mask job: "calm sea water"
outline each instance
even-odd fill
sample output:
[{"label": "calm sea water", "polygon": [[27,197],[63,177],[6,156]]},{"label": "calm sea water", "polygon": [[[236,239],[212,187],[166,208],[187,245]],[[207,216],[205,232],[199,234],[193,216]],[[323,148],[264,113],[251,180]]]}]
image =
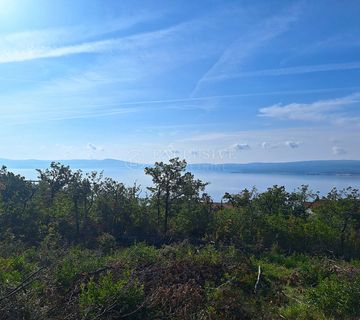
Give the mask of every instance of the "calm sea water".
[{"label": "calm sea water", "polygon": [[[225,192],[233,193],[237,193],[245,188],[251,188],[254,186],[260,191],[264,191],[269,187],[276,185],[285,186],[288,191],[294,191],[303,184],[308,185],[314,191],[319,191],[321,195],[326,195],[334,186],[340,189],[345,188],[350,186],[355,188],[360,189],[360,176],[338,176],[294,175],[264,174],[253,174],[231,173],[207,171],[194,171],[195,177],[202,180],[211,183],[206,187],[206,192],[212,196],[215,201],[220,201]],[[104,169],[104,176],[110,177],[131,187],[134,183],[141,186],[144,195],[147,191],[146,187],[151,186],[151,178],[145,175],[142,169],[134,168],[122,168],[117,170],[111,169]],[[28,179],[36,179],[37,175],[36,171],[31,169],[9,169],[13,172],[18,173],[24,176]],[[96,171],[102,171],[97,168]]]}]

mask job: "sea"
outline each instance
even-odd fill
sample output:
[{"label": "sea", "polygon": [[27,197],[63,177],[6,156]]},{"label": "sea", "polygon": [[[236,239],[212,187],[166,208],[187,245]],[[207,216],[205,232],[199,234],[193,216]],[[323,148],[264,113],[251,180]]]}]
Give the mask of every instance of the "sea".
[{"label": "sea", "polygon": [[[205,191],[212,197],[214,201],[220,201],[226,192],[235,194],[246,188],[256,187],[259,192],[267,191],[266,189],[275,185],[284,186],[288,192],[296,191],[302,185],[308,185],[311,190],[318,193],[323,197],[333,188],[342,189],[350,187],[360,190],[360,175],[302,175],[250,173],[236,173],[206,170],[199,171],[193,171],[196,178],[209,183]],[[144,174],[144,169],[135,167],[137,168],[122,168],[116,169],[112,168],[96,169],[93,170],[89,169],[83,170],[84,172],[93,171],[103,171],[103,176],[112,178],[117,181],[121,182],[127,186],[134,186],[135,183],[141,190],[141,195],[145,196],[149,192],[147,188],[152,185],[151,177]],[[37,176],[36,170],[30,169],[13,169],[9,168],[9,170],[15,173],[20,174],[27,179],[36,180]]]}]

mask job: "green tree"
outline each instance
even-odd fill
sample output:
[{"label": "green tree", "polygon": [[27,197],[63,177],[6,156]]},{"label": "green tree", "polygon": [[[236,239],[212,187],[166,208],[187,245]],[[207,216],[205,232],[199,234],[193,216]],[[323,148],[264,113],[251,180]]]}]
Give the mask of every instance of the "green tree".
[{"label": "green tree", "polygon": [[244,208],[253,209],[253,200],[257,195],[257,191],[255,187],[253,187],[250,191],[246,188],[243,190],[238,194],[231,194],[227,192],[225,194],[223,197],[224,200],[231,205],[236,208]]},{"label": "green tree", "polygon": [[156,199],[158,221],[160,220],[161,204],[163,201],[164,205],[164,218],[163,225],[164,233],[167,235],[169,219],[171,213],[171,209],[174,202],[184,200],[190,201],[199,198],[199,193],[205,189],[206,184],[201,181],[194,178],[194,175],[189,172],[185,172],[187,164],[185,160],[180,160],[177,158],[170,159],[168,164],[161,162],[156,162],[154,166],[145,168],[145,173],[151,176],[154,186],[148,188]]},{"label": "green tree", "polygon": [[37,189],[35,185],[30,182],[25,180],[25,178],[8,171],[6,167],[3,166],[0,170],[0,229],[2,234],[6,233],[7,231],[12,232],[15,236],[28,238],[32,242],[37,239],[39,232],[37,217],[38,213],[34,206],[33,198]]},{"label": "green tree", "polygon": [[46,201],[48,205],[52,205],[55,197],[57,193],[63,189],[64,187],[68,185],[72,176],[72,172],[69,166],[65,166],[58,162],[51,162],[50,167],[44,170],[38,169],[37,170],[40,181],[41,186],[46,191],[44,195],[45,196],[44,200]]},{"label": "green tree", "polygon": [[[320,201],[320,205],[315,208],[315,213],[319,216],[322,221],[332,227],[338,235],[340,253],[344,255],[347,247],[359,247],[360,244],[358,240],[360,228],[360,195],[359,190],[350,187],[342,190],[338,190],[334,188],[329,192],[327,196]],[[349,238],[351,234],[354,234],[352,244],[348,243]]]},{"label": "green tree", "polygon": [[278,214],[285,214],[289,212],[288,199],[289,195],[286,191],[284,186],[273,185],[275,186],[267,189],[267,191],[259,194],[255,199],[256,206],[260,212],[267,215]]}]

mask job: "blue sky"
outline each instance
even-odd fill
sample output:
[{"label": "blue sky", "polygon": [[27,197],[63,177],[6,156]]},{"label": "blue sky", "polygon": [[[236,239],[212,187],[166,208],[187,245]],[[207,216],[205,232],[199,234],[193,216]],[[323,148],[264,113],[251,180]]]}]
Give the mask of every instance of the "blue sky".
[{"label": "blue sky", "polygon": [[147,163],[176,156],[183,157],[190,162],[264,162],[321,159],[360,159],[360,5],[359,1],[205,1],[15,0],[0,0],[0,157],[22,159],[114,158]]}]

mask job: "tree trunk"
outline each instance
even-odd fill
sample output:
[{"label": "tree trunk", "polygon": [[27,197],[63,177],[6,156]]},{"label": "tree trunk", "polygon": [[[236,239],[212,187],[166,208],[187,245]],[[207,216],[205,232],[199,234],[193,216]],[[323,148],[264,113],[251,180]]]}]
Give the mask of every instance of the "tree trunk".
[{"label": "tree trunk", "polygon": [[164,233],[166,236],[168,229],[168,220],[170,209],[170,192],[168,191],[166,192],[165,203],[165,209],[164,226]]},{"label": "tree trunk", "polygon": [[77,241],[79,239],[80,231],[80,219],[79,214],[78,201],[79,200],[75,199],[74,204],[75,215],[76,229],[76,237]]},{"label": "tree trunk", "polygon": [[342,227],[341,234],[341,240],[340,238],[341,244],[340,242],[341,248],[341,252],[343,256],[344,254],[344,250],[345,252],[344,248],[345,238],[347,226],[349,221],[349,217],[347,217],[344,222],[343,229]]},{"label": "tree trunk", "polygon": [[84,242],[87,237],[88,225],[89,221],[88,217],[89,213],[89,209],[86,197],[85,196],[84,200],[83,221],[82,228],[82,237]]},{"label": "tree trunk", "polygon": [[161,191],[160,187],[159,187],[157,195],[157,224],[159,228],[160,224],[160,195],[161,195],[160,191]]}]

